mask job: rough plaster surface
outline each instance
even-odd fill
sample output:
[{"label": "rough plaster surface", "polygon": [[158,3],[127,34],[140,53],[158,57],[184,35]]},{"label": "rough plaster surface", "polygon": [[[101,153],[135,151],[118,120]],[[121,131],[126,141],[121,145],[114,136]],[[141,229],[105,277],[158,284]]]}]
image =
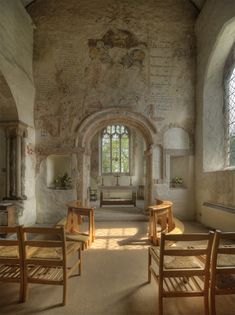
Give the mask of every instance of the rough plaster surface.
[{"label": "rough plaster surface", "polygon": [[76,189],[63,190],[59,190],[49,189],[47,186],[47,169],[46,160],[43,160],[40,166],[40,172],[37,176],[36,180],[36,184],[37,190],[36,188],[37,210],[37,223],[51,223],[53,224],[57,222],[62,218],[66,216],[67,208],[65,204],[68,200],[76,200]]},{"label": "rough plaster surface", "polygon": [[17,108],[19,119],[20,120],[32,126],[34,125],[33,111],[34,105],[34,88],[32,68],[33,44],[33,27],[30,16],[27,13],[20,0],[1,0],[0,5],[0,69],[11,90]]},{"label": "rough plaster surface", "polygon": [[5,121],[18,120],[18,115],[16,106],[15,101],[13,97],[10,89],[3,75],[0,72],[0,121]]},{"label": "rough plaster surface", "polygon": [[[224,50],[226,46],[228,56],[231,47],[233,43],[234,36],[226,36],[233,33],[235,29],[234,17],[235,13],[235,5],[234,1],[228,1],[211,0],[207,1],[197,22],[198,53],[197,90],[197,110],[196,139],[196,163],[195,167],[196,173],[196,187],[197,217],[203,223],[213,227],[224,229],[234,229],[235,225],[234,214],[229,213],[209,208],[203,207],[203,202],[209,201],[226,205],[235,205],[235,170],[228,170],[213,172],[203,172],[203,167],[205,167],[205,162],[203,165],[203,151],[205,155],[203,143],[208,136],[209,138],[208,146],[212,151],[210,156],[212,157],[212,153],[218,156],[224,149],[221,144],[210,147],[210,143],[215,143],[216,139],[215,126],[223,135],[223,132],[215,120],[208,119],[208,121],[203,120],[203,112],[206,106],[211,112],[212,117],[215,117],[214,109],[217,110],[223,106],[221,95],[222,95],[222,85],[214,84],[214,75],[221,78],[222,84],[223,71],[221,63],[225,66],[226,56]],[[215,64],[213,68],[210,76],[208,76],[208,69],[211,70],[211,64]],[[203,122],[210,124],[206,130],[203,126]],[[206,161],[213,164],[213,159]],[[209,111],[206,116],[209,117],[210,113]],[[219,49],[222,44],[223,50]],[[222,30],[227,27],[225,32]],[[208,94],[208,86],[210,90]]]},{"label": "rough plaster surface", "polygon": [[60,146],[63,141],[72,148],[76,135],[72,133],[75,125],[91,113],[110,107],[128,107],[132,110],[144,113],[160,130],[172,123],[182,126],[189,130],[193,130],[194,118],[194,57],[195,53],[193,28],[196,14],[195,8],[189,3],[181,1],[128,1],[128,3],[117,3],[111,0],[102,2],[94,0],[89,2],[85,1],[42,1],[38,0],[29,7],[29,12],[36,24],[34,56],[35,72],[35,82],[37,91],[35,107],[35,118],[38,148],[49,146],[53,147]]},{"label": "rough plaster surface", "polygon": [[[89,1],[72,1],[52,0],[46,1],[37,0],[27,8],[36,26],[34,49],[34,78],[36,87],[35,116],[37,154],[38,162],[50,154],[73,151],[76,140],[79,136],[76,131],[77,126],[91,114],[111,108],[121,108],[144,115],[153,125],[157,130],[155,142],[162,145],[164,132],[170,128],[181,127],[193,138],[194,130],[194,95],[195,73],[195,48],[194,25],[198,11],[190,2],[178,0],[154,1],[136,1],[118,2],[111,0],[99,1],[95,0]],[[45,192],[38,195],[37,206],[46,201],[50,194]],[[39,188],[43,179],[39,173],[38,182]],[[90,167],[84,163],[83,168]],[[81,161],[77,163],[82,166]]]}]

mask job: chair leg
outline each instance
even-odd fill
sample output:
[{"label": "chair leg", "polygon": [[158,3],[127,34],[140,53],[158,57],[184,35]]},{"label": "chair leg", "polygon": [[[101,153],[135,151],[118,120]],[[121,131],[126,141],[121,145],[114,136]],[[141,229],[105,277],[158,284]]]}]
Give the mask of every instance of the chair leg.
[{"label": "chair leg", "polygon": [[158,315],[163,315],[163,299],[161,294],[160,293],[159,291],[158,307]]},{"label": "chair leg", "polygon": [[[208,293],[204,295],[204,305],[205,315],[209,315],[209,304]],[[214,312],[213,315],[215,315]]]},{"label": "chair leg", "polygon": [[150,246],[148,249],[148,283],[152,282],[151,281],[151,273],[150,269],[151,263],[151,259]]},{"label": "chair leg", "polygon": [[26,302],[28,297],[28,281],[27,277],[28,279],[27,272],[28,274],[28,269],[27,264],[25,267],[24,265],[24,269],[23,284],[22,300],[22,302]]},{"label": "chair leg", "polygon": [[24,302],[24,284],[22,280],[20,283],[19,301],[20,303]]},{"label": "chair leg", "polygon": [[65,306],[66,304],[67,290],[67,279],[65,279],[63,285],[63,301],[62,305]]},{"label": "chair leg", "polygon": [[78,254],[79,263],[78,268],[78,274],[81,275],[81,250],[79,247]]},{"label": "chair leg", "polygon": [[212,315],[216,315],[216,306],[215,293],[213,289],[211,289],[210,292],[210,314]]},{"label": "chair leg", "polygon": [[28,295],[28,283],[26,282],[24,282],[22,296],[23,296],[22,301],[23,303],[27,301]]}]

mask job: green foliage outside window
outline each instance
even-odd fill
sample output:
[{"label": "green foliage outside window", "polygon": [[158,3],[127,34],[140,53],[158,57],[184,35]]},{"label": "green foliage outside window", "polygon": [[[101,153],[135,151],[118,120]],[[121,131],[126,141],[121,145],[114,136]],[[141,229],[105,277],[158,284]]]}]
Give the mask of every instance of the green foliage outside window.
[{"label": "green foliage outside window", "polygon": [[102,135],[102,173],[110,174],[115,173],[129,173],[129,130],[125,126],[121,125],[109,125],[103,130]]}]

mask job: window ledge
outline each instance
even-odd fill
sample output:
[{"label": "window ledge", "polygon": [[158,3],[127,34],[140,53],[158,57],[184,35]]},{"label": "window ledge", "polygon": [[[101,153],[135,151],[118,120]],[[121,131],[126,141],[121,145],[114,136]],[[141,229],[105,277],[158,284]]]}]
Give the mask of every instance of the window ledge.
[{"label": "window ledge", "polygon": [[233,205],[227,205],[219,203],[207,201],[205,202],[203,202],[203,206],[205,206],[209,208],[212,208],[224,211],[226,212],[235,213],[235,206]]},{"label": "window ledge", "polygon": [[235,171],[235,166],[229,166],[231,167],[226,167],[218,169],[210,170],[205,170],[204,168],[203,173],[205,173],[221,172],[225,171],[223,172],[230,171]]},{"label": "window ledge", "polygon": [[224,168],[223,170],[227,171],[228,170],[233,170],[231,171],[235,170],[235,165],[233,166],[229,166]]}]

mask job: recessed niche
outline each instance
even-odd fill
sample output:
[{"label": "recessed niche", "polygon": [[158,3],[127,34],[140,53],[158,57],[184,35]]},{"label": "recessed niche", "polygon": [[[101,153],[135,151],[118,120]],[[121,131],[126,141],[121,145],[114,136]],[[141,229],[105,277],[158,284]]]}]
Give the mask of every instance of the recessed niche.
[{"label": "recessed niche", "polygon": [[186,188],[188,185],[189,162],[189,156],[171,156],[170,159],[170,184],[172,188]]},{"label": "recessed niche", "polygon": [[54,189],[71,189],[72,187],[72,181],[71,177],[72,173],[72,160],[70,155],[51,155],[47,157],[47,187]]}]

